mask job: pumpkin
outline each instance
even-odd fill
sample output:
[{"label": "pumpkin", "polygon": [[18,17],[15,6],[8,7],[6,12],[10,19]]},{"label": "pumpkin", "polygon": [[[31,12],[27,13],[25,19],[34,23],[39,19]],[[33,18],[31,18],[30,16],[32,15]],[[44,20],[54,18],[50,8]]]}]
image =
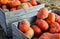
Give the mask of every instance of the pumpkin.
[{"label": "pumpkin", "polygon": [[40,39],[38,37],[34,37],[31,39]]},{"label": "pumpkin", "polygon": [[30,27],[30,23],[26,20],[24,18],[22,21],[21,19],[18,25],[18,29],[22,31],[23,33],[27,33],[25,32],[29,31]]},{"label": "pumpkin", "polygon": [[60,16],[56,14],[55,17],[55,21],[59,23],[60,23]]},{"label": "pumpkin", "polygon": [[49,38],[54,39],[60,39],[60,34],[59,33],[57,34],[51,34],[53,35]]},{"label": "pumpkin", "polygon": [[8,3],[6,4],[10,5],[12,1],[13,0],[8,0]]},{"label": "pumpkin", "polygon": [[45,20],[41,19],[37,19],[36,21],[36,25],[38,25],[38,27],[39,27],[44,31],[48,30],[49,26],[47,22]]},{"label": "pumpkin", "polygon": [[52,13],[52,12],[48,14],[48,18],[45,20],[50,24],[52,23],[55,22],[55,13]]},{"label": "pumpkin", "polygon": [[20,0],[20,2],[24,3],[28,1],[26,0]]},{"label": "pumpkin", "polygon": [[11,7],[15,7],[20,5],[20,1],[16,0],[14,1],[10,1],[9,3]]},{"label": "pumpkin", "polygon": [[32,28],[30,28],[29,31],[28,31],[25,33],[27,37],[31,38],[30,39],[34,36],[34,32]]},{"label": "pumpkin", "polygon": [[28,6],[31,7],[32,7],[31,3],[29,2],[27,2]]},{"label": "pumpkin", "polygon": [[1,4],[7,4],[8,2],[8,0],[0,0]]},{"label": "pumpkin", "polygon": [[60,31],[60,27],[59,23],[55,22],[51,24],[50,25],[50,32],[53,33],[58,33]]},{"label": "pumpkin", "polygon": [[34,6],[38,5],[37,4],[37,1],[35,0],[30,0],[30,3]]},{"label": "pumpkin", "polygon": [[34,34],[39,35],[40,35],[42,31],[41,30],[37,25],[32,25],[32,29],[34,30]]},{"label": "pumpkin", "polygon": [[28,4],[26,3],[22,3],[21,6],[23,8],[29,8]]},{"label": "pumpkin", "polygon": [[41,39],[50,39],[50,38],[52,34],[50,33],[44,33],[38,38]]},{"label": "pumpkin", "polygon": [[15,11],[17,9],[15,8],[11,8],[10,11]]},{"label": "pumpkin", "polygon": [[37,18],[39,18],[44,19],[48,17],[48,9],[46,8],[43,8],[39,9],[39,10],[37,14]]}]

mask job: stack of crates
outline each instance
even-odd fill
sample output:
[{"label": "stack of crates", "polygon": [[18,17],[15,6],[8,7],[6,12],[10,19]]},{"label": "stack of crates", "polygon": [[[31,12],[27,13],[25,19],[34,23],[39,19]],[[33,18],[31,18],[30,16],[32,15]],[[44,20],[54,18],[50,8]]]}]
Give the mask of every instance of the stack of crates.
[{"label": "stack of crates", "polygon": [[[11,24],[14,22],[20,21],[21,18],[28,17],[35,15],[36,15],[36,13],[39,9],[44,7],[46,5],[43,3],[38,4],[40,5],[35,6],[25,9],[18,10],[10,12],[8,12],[4,13],[0,8],[0,24],[4,31],[8,37],[12,36],[12,28]],[[33,12],[34,12],[34,13],[33,14]]]}]

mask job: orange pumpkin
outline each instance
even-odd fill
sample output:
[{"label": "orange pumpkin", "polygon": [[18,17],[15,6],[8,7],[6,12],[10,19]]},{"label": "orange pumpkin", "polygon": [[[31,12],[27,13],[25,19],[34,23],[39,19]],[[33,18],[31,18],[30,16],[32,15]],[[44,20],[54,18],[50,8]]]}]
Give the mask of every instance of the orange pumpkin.
[{"label": "orange pumpkin", "polygon": [[29,5],[26,3],[22,3],[21,5],[16,8],[18,9],[29,8]]},{"label": "orange pumpkin", "polygon": [[[60,39],[60,34],[58,33],[59,34],[54,34],[49,38],[54,39]],[[53,37],[52,38],[52,36],[53,36]]]},{"label": "orange pumpkin", "polygon": [[60,31],[60,27],[59,23],[55,22],[51,24],[50,27],[50,32],[53,33],[58,33]]},{"label": "orange pumpkin", "polygon": [[27,2],[28,6],[31,7],[32,7],[31,3],[29,2]]},{"label": "orange pumpkin", "polygon": [[52,34],[50,33],[44,33],[38,38],[41,39],[50,39],[50,38]]},{"label": "orange pumpkin", "polygon": [[18,25],[18,29],[22,31],[24,33],[28,32],[30,28],[30,23],[26,20],[20,20],[20,23]]},{"label": "orange pumpkin", "polygon": [[32,29],[34,30],[34,34],[39,35],[40,35],[42,31],[41,30],[38,26],[34,25],[32,25]]},{"label": "orange pumpkin", "polygon": [[30,27],[29,31],[28,31],[25,33],[27,37],[29,37],[31,39],[34,35],[34,30]]},{"label": "orange pumpkin", "polygon": [[40,39],[38,37],[34,37],[31,39]]},{"label": "orange pumpkin", "polygon": [[60,16],[56,14],[55,17],[55,21],[59,23],[60,23]]},{"label": "orange pumpkin", "polygon": [[47,22],[50,24],[54,22],[55,22],[55,14],[51,12],[51,13],[48,14]]},{"label": "orange pumpkin", "polygon": [[26,0],[20,0],[20,2],[22,2],[23,3],[28,1]]},{"label": "orange pumpkin", "polygon": [[1,4],[7,4],[8,2],[8,0],[0,0]]},{"label": "orange pumpkin", "polygon": [[11,7],[15,7],[20,5],[20,1],[16,0],[17,1],[10,1],[10,3],[9,3]]},{"label": "orange pumpkin", "polygon": [[37,4],[37,1],[35,0],[30,0],[30,3],[34,6],[38,5]]},{"label": "orange pumpkin", "polygon": [[8,3],[6,4],[10,5],[12,1],[13,0],[8,0]]},{"label": "orange pumpkin", "polygon": [[37,18],[44,19],[48,17],[48,9],[46,8],[43,8],[39,9],[39,10],[37,14]]},{"label": "orange pumpkin", "polygon": [[38,19],[37,18],[36,23],[38,26],[39,27],[44,31],[48,30],[49,26],[47,22],[45,20],[41,19]]},{"label": "orange pumpkin", "polygon": [[29,7],[27,3],[23,3],[21,4],[22,8],[29,8]]},{"label": "orange pumpkin", "polygon": [[11,8],[10,11],[15,11],[17,9],[15,8]]}]

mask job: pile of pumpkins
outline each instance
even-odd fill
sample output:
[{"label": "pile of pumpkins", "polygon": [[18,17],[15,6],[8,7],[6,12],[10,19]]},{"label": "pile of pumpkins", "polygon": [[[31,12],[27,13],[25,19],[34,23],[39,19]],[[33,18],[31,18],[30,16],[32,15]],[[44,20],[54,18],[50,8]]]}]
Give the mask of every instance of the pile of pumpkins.
[{"label": "pile of pumpkins", "polygon": [[0,6],[3,10],[7,10],[12,11],[19,9],[28,8],[34,6],[38,5],[37,4],[37,1],[35,0],[29,0],[31,1],[25,0],[0,0]]},{"label": "pile of pumpkins", "polygon": [[29,24],[31,23],[26,19],[21,19],[19,23],[18,24],[18,29],[24,33],[25,35],[31,39],[60,39],[60,16],[58,14],[48,11],[48,9],[46,8],[40,8],[38,12],[37,13],[36,17],[37,17],[34,22],[33,24]]}]

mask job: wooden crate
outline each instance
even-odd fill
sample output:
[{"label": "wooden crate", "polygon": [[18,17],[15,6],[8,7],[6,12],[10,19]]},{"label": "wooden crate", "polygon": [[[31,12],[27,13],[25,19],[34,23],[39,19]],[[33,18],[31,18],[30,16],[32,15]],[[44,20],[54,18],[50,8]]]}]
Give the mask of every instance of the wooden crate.
[{"label": "wooden crate", "polygon": [[[30,13],[31,16],[35,15],[36,13],[33,13],[35,11],[35,12],[38,11],[38,9],[43,8],[45,4],[44,3],[42,3],[38,5],[33,7],[35,7],[27,8],[27,9],[21,9],[21,10],[17,10],[12,12],[8,12],[4,14],[4,12],[2,10],[0,10],[1,12],[0,12],[0,24],[2,27],[7,36],[9,37],[12,36],[12,28],[11,25],[13,22],[19,21],[21,18],[24,18],[24,15],[25,17],[29,17],[29,13]],[[36,7],[36,9],[34,9]],[[29,10],[29,11],[26,10]],[[29,12],[29,11],[31,11]],[[33,10],[33,11],[32,10]]]},{"label": "wooden crate", "polygon": [[[12,29],[13,39],[29,39],[25,34],[18,29],[18,25],[19,21],[12,23]],[[20,20],[23,19],[27,19],[30,23],[31,25],[35,23],[33,22],[35,22],[37,18],[36,15],[30,16],[32,17],[26,17],[29,15],[26,15],[22,17],[25,17],[20,19]],[[59,15],[60,15],[60,11],[54,10],[51,11],[55,13]],[[32,14],[28,14],[30,15]],[[33,13],[34,13],[34,12],[33,11]]]}]

